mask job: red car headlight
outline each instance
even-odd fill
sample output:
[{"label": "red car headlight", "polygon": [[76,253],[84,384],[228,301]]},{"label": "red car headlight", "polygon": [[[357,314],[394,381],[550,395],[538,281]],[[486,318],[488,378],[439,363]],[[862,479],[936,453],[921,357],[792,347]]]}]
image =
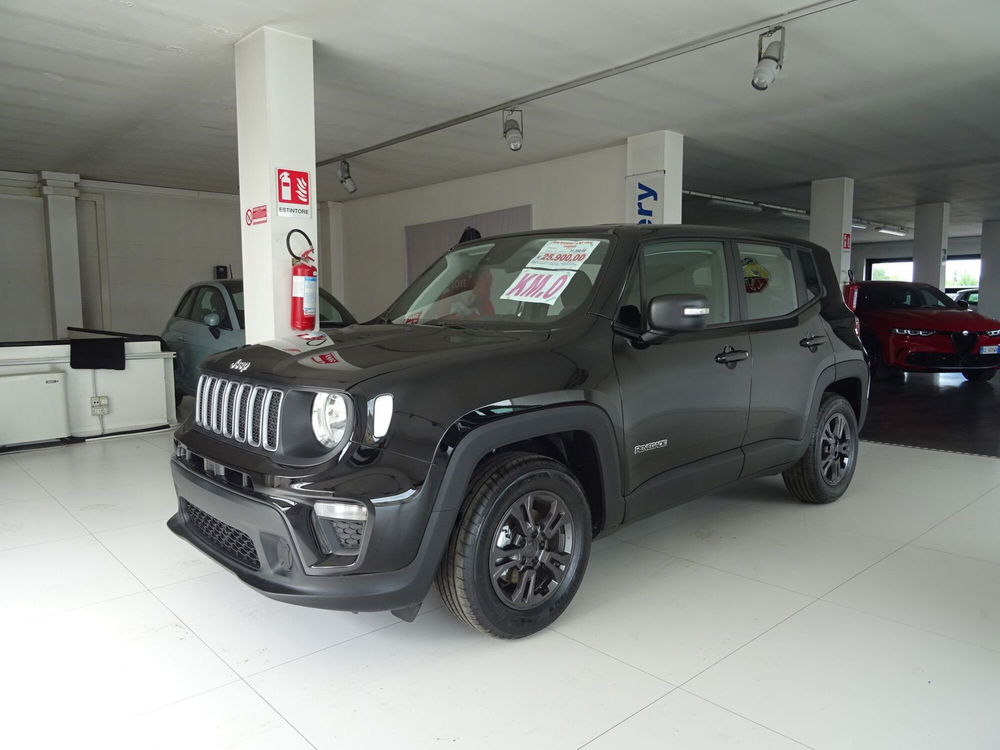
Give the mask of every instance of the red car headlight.
[{"label": "red car headlight", "polygon": [[937,332],[931,330],[909,329],[893,328],[891,333],[897,334],[915,336],[920,336],[924,337],[933,335]]}]

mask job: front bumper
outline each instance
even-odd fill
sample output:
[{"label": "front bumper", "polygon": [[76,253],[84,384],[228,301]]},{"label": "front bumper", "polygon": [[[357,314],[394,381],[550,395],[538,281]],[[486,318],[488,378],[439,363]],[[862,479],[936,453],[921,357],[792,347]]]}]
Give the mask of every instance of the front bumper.
[{"label": "front bumper", "polygon": [[321,550],[307,523],[312,508],[309,504],[269,498],[221,484],[187,466],[175,457],[170,463],[179,504],[178,512],[168,521],[168,527],[263,594],[273,599],[301,605],[347,611],[372,611],[405,609],[421,603],[429,590],[456,517],[456,511],[424,512],[435,500],[436,482],[429,481],[408,503],[370,508],[368,541],[377,536],[378,545],[416,546],[410,562],[394,570],[370,570],[363,553],[354,565],[339,565]]}]

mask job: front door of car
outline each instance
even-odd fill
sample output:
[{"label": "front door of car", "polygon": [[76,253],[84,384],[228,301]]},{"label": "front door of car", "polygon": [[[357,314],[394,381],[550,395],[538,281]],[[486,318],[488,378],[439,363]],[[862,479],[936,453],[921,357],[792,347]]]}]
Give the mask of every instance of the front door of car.
[{"label": "front door of car", "polygon": [[[623,460],[628,493],[635,492],[665,474],[684,475],[692,490],[705,491],[738,478],[742,462],[740,448],[747,424],[751,379],[750,344],[745,324],[739,320],[735,262],[725,242],[718,240],[664,240],[648,242],[639,248],[636,265],[618,313],[616,328],[625,335],[616,336],[614,355],[621,392],[625,444]],[[667,294],[701,294],[707,299],[710,311],[704,330],[673,334],[660,343],[643,347],[626,333],[630,326],[641,332],[646,325],[640,310],[647,310],[651,298]],[[691,498],[666,491],[651,500],[663,508]],[[630,518],[660,509],[645,507],[629,514]]]},{"label": "front door of car", "polygon": [[743,474],[752,475],[795,459],[801,453],[800,446],[810,425],[814,392],[820,373],[836,363],[831,329],[821,315],[822,285],[811,253],[803,249],[766,243],[737,242],[736,246],[744,275],[743,289],[753,355],[752,366],[753,385],[745,444],[746,460]]}]

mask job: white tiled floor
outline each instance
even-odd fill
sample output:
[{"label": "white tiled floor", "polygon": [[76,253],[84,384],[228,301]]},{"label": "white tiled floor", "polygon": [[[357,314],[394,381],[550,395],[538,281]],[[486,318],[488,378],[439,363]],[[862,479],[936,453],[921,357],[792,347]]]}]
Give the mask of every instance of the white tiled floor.
[{"label": "white tiled floor", "polygon": [[405,624],[386,614],[356,615],[294,607],[264,599],[168,532],[164,524],[175,504],[167,467],[170,436],[158,433],[0,457],[0,746],[14,748],[426,748],[779,748],[998,748],[1000,735],[1000,460],[864,443],[856,481],[849,494],[831,506],[799,505],[775,478],[748,482],[627,528],[594,545],[590,569],[574,604],[548,632],[509,643],[485,639],[452,619],[433,592],[416,623]]}]

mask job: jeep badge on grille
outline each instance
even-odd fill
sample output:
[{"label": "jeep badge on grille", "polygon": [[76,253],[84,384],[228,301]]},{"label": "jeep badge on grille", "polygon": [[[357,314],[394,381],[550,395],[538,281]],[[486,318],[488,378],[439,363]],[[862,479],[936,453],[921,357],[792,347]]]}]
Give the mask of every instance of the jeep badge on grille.
[{"label": "jeep badge on grille", "polygon": [[230,364],[230,369],[239,371],[241,373],[245,372],[249,368],[251,363],[242,359],[238,359]]}]

